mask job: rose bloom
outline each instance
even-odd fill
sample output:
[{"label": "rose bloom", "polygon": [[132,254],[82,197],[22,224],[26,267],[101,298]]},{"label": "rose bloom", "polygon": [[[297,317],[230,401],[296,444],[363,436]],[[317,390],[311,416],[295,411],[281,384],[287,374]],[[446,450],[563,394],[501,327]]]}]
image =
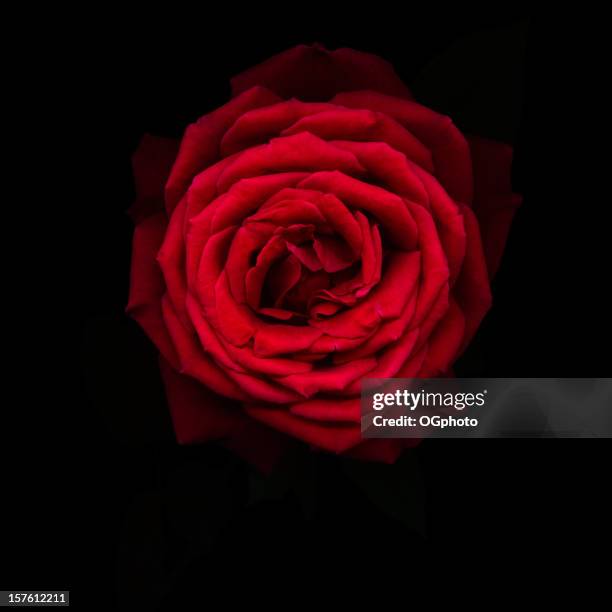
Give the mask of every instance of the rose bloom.
[{"label": "rose bloom", "polygon": [[449,377],[451,366],[470,341],[491,304],[490,279],[496,270],[519,197],[511,192],[510,172],[512,152],[508,145],[463,136],[449,118],[418,104],[387,62],[378,57],[346,48],[330,52],[319,46],[295,46],[232,79],[233,99],[188,127],[181,142],[146,135],[132,158],[138,199],[131,210],[135,223],[128,311],[158,347],[162,374],[178,442],[191,443],[215,439],[267,470],[293,438],[319,449],[369,460],[394,461],[413,440],[361,440],[359,387],[363,378]]}]

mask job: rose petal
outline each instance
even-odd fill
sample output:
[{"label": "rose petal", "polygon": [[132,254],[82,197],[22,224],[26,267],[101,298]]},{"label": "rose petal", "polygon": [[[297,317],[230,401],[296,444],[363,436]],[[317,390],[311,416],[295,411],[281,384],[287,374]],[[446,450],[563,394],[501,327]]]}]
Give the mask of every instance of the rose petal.
[{"label": "rose petal", "polygon": [[[414,280],[407,279],[406,284],[413,282],[415,287],[400,316],[396,318],[383,323],[375,332],[359,346],[351,350],[347,350],[334,354],[334,363],[344,363],[353,359],[366,357],[372,355],[380,350],[402,338],[408,329],[413,317],[416,306],[417,299],[416,284],[416,274]],[[417,275],[420,267],[416,269]]]},{"label": "rose petal", "polygon": [[413,325],[419,325],[427,315],[442,287],[448,285],[450,273],[446,256],[440,243],[440,239],[434,222],[429,212],[421,206],[407,202],[409,208],[419,228],[419,243],[421,255],[421,280],[415,313],[413,319]]},{"label": "rose petal", "polygon": [[277,319],[282,321],[297,320],[295,319],[303,320],[305,316],[295,312],[280,308],[263,307],[265,308],[258,308],[257,311],[259,314]]},{"label": "rose petal", "polygon": [[271,224],[259,224],[255,226],[251,224],[239,228],[234,235],[225,260],[222,265],[227,276],[230,290],[235,302],[246,303],[246,289],[245,282],[246,276],[252,265],[252,259],[271,238],[274,228]]},{"label": "rose petal", "polygon": [[396,374],[395,378],[412,378],[417,377],[419,371],[425,358],[427,348],[424,344],[420,349],[413,354],[405,363]]},{"label": "rose petal", "polygon": [[223,336],[224,340],[236,346],[243,346],[252,339],[261,323],[250,309],[244,305],[236,302],[230,292],[227,277],[227,273],[223,270],[215,286],[215,292],[216,304],[215,306],[217,329]]},{"label": "rose petal", "polygon": [[454,284],[461,269],[466,249],[466,231],[464,225],[464,218],[458,205],[452,201],[434,177],[415,166],[414,170],[421,180],[423,185],[427,192],[429,203],[442,247],[446,256],[449,272],[449,284]]},{"label": "rose petal", "polygon": [[245,224],[251,223],[264,222],[285,227],[296,223],[305,224],[323,225],[325,222],[325,218],[317,207],[312,203],[308,201],[300,199],[288,199],[275,199],[271,204],[270,201],[260,208],[256,213],[245,220]]},{"label": "rose petal", "polygon": [[297,445],[297,441],[293,440],[287,436],[250,418],[245,418],[244,422],[232,432],[230,436],[223,441],[224,446],[244,459],[265,474],[270,474],[279,463],[284,455],[289,452],[292,447]]},{"label": "rose petal", "polygon": [[174,367],[178,367],[178,357],[170,339],[162,317],[161,306],[161,299],[165,291],[165,286],[161,272],[156,259],[157,253],[161,245],[167,225],[167,221],[163,212],[159,212],[148,217],[135,228],[133,238],[129,299],[126,312],[137,321],[165,357]]},{"label": "rose petal", "polygon": [[326,236],[320,236],[314,240],[313,247],[317,257],[325,271],[329,273],[334,273],[351,266],[355,260],[349,247],[343,242],[334,237]]},{"label": "rose petal", "polygon": [[361,420],[360,405],[360,399],[356,398],[347,400],[339,399],[330,400],[326,399],[313,398],[303,402],[299,402],[290,406],[290,411],[297,416],[317,421],[324,421],[353,423],[360,424]]},{"label": "rose petal", "polygon": [[[388,144],[380,142],[366,142],[338,141],[334,140],[332,144],[353,153],[371,177],[379,185],[391,192],[417,203],[427,204],[427,194],[413,168],[420,166],[409,161],[405,155],[391,148]],[[426,166],[431,168],[431,163]]]},{"label": "rose petal", "polygon": [[174,311],[180,319],[183,325],[189,330],[190,322],[185,312],[185,304],[187,292],[185,266],[185,254],[183,230],[185,222],[186,201],[183,197],[170,219],[163,243],[157,255],[157,260],[163,275],[168,297],[172,303]]},{"label": "rose petal", "polygon": [[343,391],[357,379],[362,377],[376,367],[377,363],[375,359],[363,359],[336,366],[320,369],[314,369],[308,372],[288,376],[279,378],[279,382],[291,389],[296,391],[305,397],[309,397],[320,392],[338,392]]},{"label": "rose petal", "polygon": [[360,428],[357,424],[320,423],[299,417],[283,409],[247,404],[244,409],[250,416],[265,424],[325,450],[337,453],[343,452],[359,443],[361,439]]},{"label": "rose petal", "polygon": [[[210,374],[209,370],[212,365],[222,366],[221,370],[228,379],[240,389],[242,394],[251,400],[255,400],[267,402],[274,404],[284,404],[298,400],[298,394],[276,384],[257,372],[246,371],[238,362],[247,366],[254,363],[249,357],[250,347],[241,348],[233,346],[224,340],[222,336],[217,336],[206,320],[202,316],[194,300],[188,298],[188,307],[195,327],[206,351],[213,357],[214,361],[210,362],[207,354],[201,352],[201,347],[194,346],[193,339],[188,344],[188,352],[183,351],[185,358],[184,368],[189,368],[188,372],[199,379],[205,381]],[[267,368],[286,373],[303,371],[303,364],[296,364],[289,369],[287,361],[278,360],[274,362],[267,362],[263,369]],[[203,356],[203,363],[193,362],[199,355]]]},{"label": "rose petal", "polygon": [[522,200],[521,196],[512,192],[511,178],[512,156],[513,152],[510,146],[481,138],[471,137],[469,143],[472,157],[474,176],[474,211],[478,219],[490,278],[494,276],[499,266],[514,215]]},{"label": "rose petal", "polygon": [[312,170],[339,170],[350,175],[360,175],[365,171],[352,153],[338,148],[311,134],[305,132],[291,136],[281,137],[273,139],[267,144],[250,148],[238,156],[233,163],[228,165],[219,178],[217,187],[220,192],[228,191],[229,187],[241,179],[281,172],[288,172]]},{"label": "rose petal", "polygon": [[406,449],[419,445],[420,440],[416,439],[370,439],[363,442],[347,452],[347,456],[357,460],[368,461],[375,461],[389,464],[393,464]]},{"label": "rose petal", "polygon": [[286,243],[280,236],[274,236],[261,250],[257,257],[256,263],[247,273],[245,279],[245,287],[246,303],[255,310],[258,308],[261,302],[261,294],[264,283],[269,270],[272,265],[276,260],[287,252]]},{"label": "rose petal", "polygon": [[362,232],[354,216],[342,202],[342,201],[332,194],[318,194],[313,201],[321,212],[329,225],[338,235],[342,237],[351,248],[355,255],[359,255],[361,251],[363,239]]},{"label": "rose petal", "polygon": [[411,160],[429,171],[434,170],[430,151],[412,134],[396,121],[382,113],[360,109],[349,109],[342,107],[332,109],[308,115],[300,119],[282,132],[283,136],[306,132],[313,134],[327,141],[369,141],[385,143]]},{"label": "rose petal", "polygon": [[168,214],[172,212],[197,174],[220,159],[219,146],[223,135],[236,119],[249,110],[278,102],[279,98],[274,93],[261,87],[255,87],[244,92],[223,106],[204,116],[187,128],[183,136],[178,155],[172,168],[165,190],[166,207]]},{"label": "rose petal", "polygon": [[271,267],[266,286],[271,299],[276,307],[281,306],[287,293],[293,289],[299,281],[302,275],[302,267],[295,256],[291,255],[278,261]]},{"label": "rose petal", "polygon": [[[367,373],[368,378],[389,378],[393,377],[412,355],[419,335],[418,330],[412,330],[406,334],[393,344],[387,347],[385,351],[378,355],[376,367]],[[345,389],[347,393],[361,393],[361,380],[355,380],[353,384]]]},{"label": "rose petal", "polygon": [[148,134],[144,134],[137,148],[132,156],[132,166],[135,185],[136,199],[128,211],[135,225],[148,216],[164,209],[164,186],[179,149],[179,140],[159,137]]},{"label": "rose petal", "polygon": [[462,206],[467,239],[466,244],[467,248],[462,270],[453,289],[453,294],[465,317],[465,334],[462,348],[465,348],[474,335],[485,315],[491,307],[492,299],[488,274],[477,220],[472,210],[466,206]]},{"label": "rose petal", "polygon": [[275,137],[280,135],[282,131],[303,117],[333,108],[332,105],[321,103],[306,103],[293,99],[249,111],[238,118],[225,134],[221,142],[220,149],[223,156],[230,155],[257,145],[263,144]]},{"label": "rose petal", "polygon": [[286,187],[293,187],[309,174],[302,172],[281,172],[273,174],[243,179],[232,185],[230,190],[217,198],[197,217],[193,219],[192,224],[206,223],[211,215],[210,226],[210,232],[215,233],[222,230],[231,225],[240,224],[270,198],[273,194]]},{"label": "rose petal", "polygon": [[327,100],[338,92],[362,89],[370,89],[396,96],[410,98],[411,94],[406,86],[402,83],[389,63],[374,55],[349,49],[340,49],[330,52],[320,45],[300,45],[276,55],[238,75],[231,80],[233,94],[237,95],[255,85],[263,85],[284,98],[296,97],[305,100]]},{"label": "rose petal", "polygon": [[167,361],[160,357],[160,368],[177,440],[181,444],[190,444],[219,438],[230,435],[246,419],[240,408],[239,404],[228,399],[217,395],[198,382],[191,378],[177,373]]},{"label": "rose petal", "polygon": [[180,373],[187,374],[193,377],[220,395],[234,399],[243,400],[250,399],[248,395],[231,379],[226,374],[201,348],[194,333],[187,331],[174,311],[170,301],[165,295],[162,301],[162,314],[170,337],[178,355],[181,369]]},{"label": "rose petal", "polygon": [[472,201],[473,192],[472,171],[469,146],[460,131],[455,127],[450,118],[439,114],[415,102],[385,95],[372,91],[355,91],[347,93],[341,93],[334,97],[332,103],[354,108],[363,108],[379,111],[392,117],[414,134],[432,153],[436,176],[452,198],[470,205]]},{"label": "rose petal", "polygon": [[263,326],[258,330],[255,336],[254,350],[255,354],[264,357],[297,352],[307,349],[322,335],[321,331],[308,326],[299,326],[281,325],[272,325]]},{"label": "rose petal", "polygon": [[306,245],[302,246],[287,242],[286,245],[288,250],[293,254],[294,258],[298,261],[305,267],[312,272],[316,272],[322,269],[322,265],[320,259],[319,259],[315,250],[311,245]]},{"label": "rose petal", "polygon": [[298,188],[313,189],[325,192],[330,192],[349,205],[372,214],[379,220],[381,226],[385,231],[391,244],[397,248],[407,251],[412,250],[416,246],[417,230],[415,221],[400,197],[377,186],[365,183],[338,171],[322,171],[313,174],[303,180],[298,184]]},{"label": "rose petal", "polygon": [[367,338],[372,331],[383,321],[399,317],[414,290],[414,281],[420,269],[420,257],[418,252],[408,253],[398,251],[389,255],[387,263],[387,269],[380,282],[366,298],[350,310],[344,311],[329,319],[311,321],[311,325],[331,336],[339,338]]},{"label": "rose petal", "polygon": [[426,378],[431,378],[439,376],[449,368],[458,356],[463,340],[465,332],[465,319],[460,309],[452,299],[447,311],[432,333],[427,343],[427,351],[425,359],[419,372],[419,377]]}]

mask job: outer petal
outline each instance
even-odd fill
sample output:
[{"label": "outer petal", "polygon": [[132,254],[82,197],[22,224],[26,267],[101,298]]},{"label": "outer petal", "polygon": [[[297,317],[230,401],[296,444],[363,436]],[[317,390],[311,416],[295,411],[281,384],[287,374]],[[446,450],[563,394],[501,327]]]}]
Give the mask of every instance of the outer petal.
[{"label": "outer petal", "polygon": [[245,418],[244,422],[238,427],[232,433],[223,443],[228,449],[240,456],[266,474],[272,472],[274,468],[291,446],[296,446],[298,442],[289,437],[250,418]]},{"label": "outer petal", "polygon": [[156,260],[156,256],[162,242],[167,225],[164,212],[159,212],[148,217],[134,229],[130,281],[129,300],[125,311],[137,321],[168,361],[178,367],[178,358],[162,317],[161,300],[165,290],[165,286],[162,275]]},{"label": "outer petal", "polygon": [[202,117],[196,122],[188,126],[182,139],[178,155],[165,188],[166,207],[169,215],[183,195],[193,179],[198,173],[217,162],[220,157],[219,149],[221,140],[225,132],[239,116],[249,110],[280,101],[273,93],[265,89],[258,87],[245,92],[225,105],[209,114]]},{"label": "outer petal", "polygon": [[405,449],[415,447],[420,443],[420,439],[370,439],[363,442],[346,453],[347,456],[364,461],[375,461],[392,464],[396,461]]},{"label": "outer petal", "polygon": [[349,109],[342,107],[332,107],[332,110],[325,111],[305,116],[281,132],[284,136],[306,131],[326,140],[342,140],[362,142],[383,142],[428,170],[432,169],[431,155],[427,148],[413,135],[398,122],[382,113],[361,109]]},{"label": "outer petal", "polygon": [[461,351],[463,350],[471,340],[476,332],[483,318],[491,307],[492,299],[485,258],[479,232],[478,223],[473,212],[469,207],[462,205],[462,211],[464,216],[467,239],[466,244],[467,248],[462,270],[453,289],[453,294],[465,317],[465,334]]},{"label": "outer petal", "polygon": [[225,192],[234,184],[241,179],[256,177],[272,173],[323,170],[338,170],[350,175],[360,174],[364,171],[355,156],[351,153],[333,146],[325,141],[307,132],[302,132],[295,135],[275,138],[268,143],[247,150],[225,169],[218,180],[217,188],[221,192]]},{"label": "outer petal", "polygon": [[300,45],[272,57],[260,64],[249,69],[233,78],[231,82],[233,94],[237,95],[256,85],[260,85],[268,88],[284,98],[294,97],[309,101],[323,101],[329,99],[339,92],[366,89],[410,99],[412,94],[399,78],[390,64],[378,56],[345,48],[333,51],[329,51],[320,45]]},{"label": "outer petal", "polygon": [[249,398],[242,388],[227,376],[223,370],[204,352],[196,339],[195,334],[186,330],[173,310],[171,303],[166,295],[162,300],[162,314],[170,337],[178,355],[180,364],[180,371],[195,378],[221,395],[237,399],[245,400]]},{"label": "outer petal", "polygon": [[461,347],[465,331],[465,319],[460,309],[451,301],[447,312],[435,329],[428,341],[427,353],[418,376],[424,378],[431,378],[443,375],[455,360]]},{"label": "outer petal", "polygon": [[490,278],[494,276],[498,268],[513,217],[522,200],[521,196],[513,193],[511,184],[512,148],[505,144],[480,138],[471,137],[469,141],[472,159],[474,176],[474,201],[473,208],[480,225],[484,251]]},{"label": "outer petal", "polygon": [[238,404],[226,398],[220,397],[190,377],[184,376],[176,372],[164,359],[160,357],[160,367],[177,439],[179,443],[184,444],[195,443],[227,436],[241,424],[245,419]]},{"label": "outer petal", "polygon": [[189,377],[178,374],[164,359],[160,357],[160,367],[177,439],[180,444],[196,443],[219,438],[227,448],[239,455],[265,473],[269,473],[274,467],[293,442],[290,438],[255,421],[244,414],[238,404],[215,394]]},{"label": "outer petal", "polygon": [[340,94],[334,98],[333,103],[353,108],[365,108],[385,113],[403,125],[431,150],[436,178],[444,187],[452,198],[469,205],[472,201],[473,190],[470,155],[468,143],[449,117],[441,115],[418,103],[387,96],[371,91],[353,92]]},{"label": "outer petal", "polygon": [[290,408],[291,413],[304,418],[317,421],[344,423],[354,423],[359,424],[361,419],[360,408],[360,397],[349,399],[313,399],[293,404]]},{"label": "outer petal", "polygon": [[265,406],[246,405],[245,409],[250,416],[270,426],[318,447],[332,452],[341,453],[358,444],[361,439],[360,428],[357,424],[344,424],[329,422],[321,423],[296,416],[284,409],[272,408]]},{"label": "outer petal", "polygon": [[135,224],[152,214],[164,208],[164,186],[179,149],[179,141],[175,139],[158,137],[145,133],[132,156],[132,164],[136,194],[136,199],[128,211]]}]

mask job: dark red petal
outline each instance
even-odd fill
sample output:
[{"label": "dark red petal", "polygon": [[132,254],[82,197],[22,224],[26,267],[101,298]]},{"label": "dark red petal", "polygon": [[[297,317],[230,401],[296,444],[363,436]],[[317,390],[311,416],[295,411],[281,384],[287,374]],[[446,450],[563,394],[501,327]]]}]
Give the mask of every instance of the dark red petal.
[{"label": "dark red petal", "polygon": [[247,405],[245,409],[248,414],[259,421],[322,449],[337,453],[344,452],[361,441],[360,426],[356,424],[342,424],[329,422],[321,423],[302,418],[292,414],[283,408],[273,408],[266,406]]},{"label": "dark red petal", "polygon": [[277,379],[280,383],[308,398],[318,393],[325,392],[342,392],[353,383],[360,379],[375,368],[378,362],[373,358],[356,360],[343,364],[322,369],[314,369],[308,372],[292,375]]},{"label": "dark red petal", "polygon": [[393,464],[399,457],[405,449],[415,446],[419,443],[419,439],[370,439],[363,442],[346,453],[348,457],[364,461],[375,461],[389,464]]},{"label": "dark red petal", "polygon": [[492,300],[487,266],[479,233],[478,222],[473,212],[469,207],[461,205],[464,218],[466,233],[466,252],[462,269],[453,290],[453,294],[465,317],[465,335],[462,348],[465,348],[476,332],[483,318],[490,308]]},{"label": "dark red petal", "polygon": [[204,352],[191,331],[185,329],[172,307],[170,300],[165,295],[162,301],[162,312],[164,320],[173,344],[179,357],[181,371],[195,378],[219,394],[228,397],[245,400],[250,396],[233,380],[229,378],[226,374],[209,355]]},{"label": "dark red petal", "polygon": [[287,242],[287,248],[292,254],[295,260],[312,272],[316,272],[322,270],[322,265],[320,260],[317,255],[317,254],[312,245],[307,244],[303,246]]},{"label": "dark red petal", "polygon": [[445,315],[433,331],[428,341],[427,354],[417,377],[428,378],[438,377],[450,367],[458,355],[464,338],[465,330],[465,319],[459,307],[451,300],[449,307]]},{"label": "dark red petal", "polygon": [[282,321],[297,320],[295,319],[303,320],[305,316],[295,312],[284,309],[278,308],[265,307],[257,309],[257,311],[259,314],[277,319]]},{"label": "dark red petal", "polygon": [[136,199],[128,211],[134,223],[138,223],[148,216],[164,209],[164,187],[179,149],[179,141],[175,139],[158,137],[145,133],[132,156],[132,165],[135,185]]},{"label": "dark red petal", "polygon": [[398,378],[412,378],[417,377],[420,369],[425,358],[426,348],[428,348],[424,345],[413,355],[408,360],[402,367],[395,376]]},{"label": "dark red petal", "polygon": [[245,276],[245,294],[246,302],[252,309],[256,310],[259,306],[261,302],[261,294],[266,277],[273,263],[286,253],[286,245],[283,239],[276,236],[264,246],[258,254],[255,265],[249,270]]},{"label": "dark red petal", "polygon": [[275,103],[280,100],[271,92],[263,88],[253,88],[190,125],[185,131],[177,157],[165,188],[165,197],[168,214],[170,214],[182,197],[196,175],[218,161],[220,157],[219,148],[222,137],[235,120],[248,110]]},{"label": "dark red petal", "polygon": [[[406,278],[406,284],[415,283],[415,287],[402,312],[398,317],[385,322],[364,342],[356,348],[334,353],[334,363],[342,363],[371,355],[383,349],[389,345],[399,340],[405,334],[412,319],[415,309],[417,300],[416,281]],[[420,265],[416,270],[417,274],[420,270]]]},{"label": "dark red petal", "polygon": [[255,336],[254,349],[255,354],[262,357],[267,357],[306,350],[323,334],[323,332],[308,326],[296,326],[276,324],[262,326],[257,332]]},{"label": "dark red petal", "polygon": [[333,194],[348,206],[359,209],[374,216],[386,232],[390,243],[397,248],[408,252],[415,248],[417,241],[417,226],[413,217],[400,197],[378,186],[363,182],[338,171],[322,171],[313,173],[299,183],[298,188],[312,189]]},{"label": "dark red petal", "polygon": [[399,317],[412,294],[420,272],[420,256],[418,252],[407,253],[400,251],[394,251],[387,259],[387,269],[380,282],[365,298],[352,309],[344,311],[329,319],[311,321],[310,325],[338,339],[345,338],[366,339],[384,321]]},{"label": "dark red petal", "polygon": [[419,239],[423,274],[422,282],[419,291],[413,325],[419,325],[428,315],[442,287],[447,286],[450,274],[447,259],[442,247],[439,234],[433,219],[427,210],[419,205],[407,202],[408,206],[417,222],[419,229]]},{"label": "dark red petal", "polygon": [[473,190],[470,155],[468,143],[452,122],[450,118],[439,114],[415,102],[387,96],[371,91],[357,91],[338,95],[334,98],[333,103],[353,108],[362,108],[374,110],[387,114],[403,125],[431,150],[436,176],[452,198],[471,205]]},{"label": "dark red petal", "polygon": [[[415,329],[410,331],[380,354],[377,358],[378,363],[376,367],[367,373],[368,378],[391,378],[399,371],[414,353],[415,346],[418,339],[419,332]],[[361,380],[356,380],[351,386],[346,389],[346,393],[359,393],[361,389]]]},{"label": "dark red petal", "polygon": [[294,99],[249,111],[239,117],[223,137],[220,147],[222,156],[230,155],[257,145],[263,144],[279,134],[296,121],[305,116],[334,108],[332,105],[324,103],[307,103]]},{"label": "dark red petal", "polygon": [[316,254],[324,270],[329,273],[335,273],[351,266],[355,260],[350,248],[345,242],[334,237],[321,235],[314,240],[313,247]]},{"label": "dark red petal", "polygon": [[250,418],[246,418],[242,424],[223,442],[224,446],[244,459],[265,474],[270,474],[282,458],[292,447],[298,444],[295,440]]},{"label": "dark red petal", "polygon": [[504,249],[513,217],[522,200],[521,196],[513,193],[511,184],[512,148],[505,144],[480,138],[472,137],[469,141],[473,165],[474,181],[474,202],[473,209],[478,219],[490,278],[495,275]]},{"label": "dark red petal", "polygon": [[282,136],[300,133],[306,131],[328,141],[373,142],[383,142],[424,168],[431,171],[432,167],[431,153],[416,137],[398,122],[382,113],[361,109],[350,109],[343,107],[331,107],[333,109],[305,116],[283,131]]},{"label": "dark red petal", "polygon": [[270,223],[277,226],[286,227],[297,223],[306,224],[312,224],[319,226],[325,224],[325,219],[317,207],[311,202],[301,199],[293,198],[279,199],[277,194],[272,198],[253,215],[246,220],[245,223]]},{"label": "dark red petal", "polygon": [[294,135],[275,138],[266,144],[251,148],[240,155],[226,168],[218,179],[217,188],[219,192],[224,192],[241,179],[282,172],[326,170],[337,170],[349,175],[358,175],[364,173],[364,169],[359,163],[356,157],[350,152],[339,148],[307,132],[302,132]]},{"label": "dark red petal", "polygon": [[164,281],[156,259],[167,225],[164,212],[158,212],[144,220],[135,228],[133,240],[129,298],[126,310],[128,314],[134,318],[153,341],[161,352],[174,366],[178,368],[178,359],[162,317],[161,300],[165,290]]},{"label": "dark red petal", "polygon": [[304,418],[317,421],[329,421],[339,423],[343,422],[360,424],[361,420],[360,407],[360,398],[346,399],[322,399],[314,398],[309,400],[293,404],[290,408],[291,413]]},{"label": "dark red petal", "polygon": [[233,78],[231,82],[233,94],[237,95],[255,85],[261,85],[275,92],[283,98],[290,98],[294,97],[309,101],[323,101],[329,99],[339,92],[366,89],[410,99],[411,93],[399,78],[390,64],[378,56],[349,49],[339,49],[331,52],[319,45],[299,45],[272,57],[260,64],[249,69]]},{"label": "dark red petal", "polygon": [[299,281],[302,273],[302,268],[297,258],[292,255],[284,259],[277,261],[270,269],[267,286],[269,290],[270,297],[273,301],[275,307],[281,306],[287,293],[292,290]]},{"label": "dark red petal", "polygon": [[186,200],[184,197],[177,207],[168,224],[162,245],[156,257],[164,278],[167,296],[172,303],[175,312],[185,327],[190,330],[191,325],[185,307],[187,291],[186,278],[185,254],[183,230],[185,222]]},{"label": "dark red petal", "polygon": [[[387,144],[383,142],[358,142],[342,140],[343,141],[334,140],[334,145],[352,152],[367,171],[370,180],[396,194],[417,203],[428,206],[426,192],[414,170],[418,165],[413,163],[403,154],[393,149]],[[432,173],[433,169],[429,163]]]},{"label": "dark red petal", "polygon": [[176,435],[178,442],[182,444],[196,443],[219,438],[229,435],[245,418],[240,409],[239,404],[228,399],[219,396],[190,377],[179,374],[164,359],[160,357],[160,367]]}]

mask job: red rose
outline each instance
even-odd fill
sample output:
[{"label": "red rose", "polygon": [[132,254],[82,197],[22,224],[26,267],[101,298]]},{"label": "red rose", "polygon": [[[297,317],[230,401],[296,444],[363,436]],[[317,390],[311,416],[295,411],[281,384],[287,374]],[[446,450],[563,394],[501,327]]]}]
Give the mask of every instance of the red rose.
[{"label": "red rose", "polygon": [[518,198],[510,189],[511,148],[481,139],[466,139],[450,120],[416,103],[387,62],[375,56],[347,49],[330,52],[318,46],[300,46],[276,56],[233,79],[233,100],[188,127],[179,148],[173,141],[146,136],[133,157],[138,198],[132,210],[136,223],[128,310],[156,344],[161,354],[161,368],[178,440],[187,443],[217,438],[263,465],[270,463],[288,434],[323,450],[392,462],[410,440],[360,440],[359,382],[365,377],[431,377],[444,375],[471,339],[491,304],[489,279],[497,267]]}]

